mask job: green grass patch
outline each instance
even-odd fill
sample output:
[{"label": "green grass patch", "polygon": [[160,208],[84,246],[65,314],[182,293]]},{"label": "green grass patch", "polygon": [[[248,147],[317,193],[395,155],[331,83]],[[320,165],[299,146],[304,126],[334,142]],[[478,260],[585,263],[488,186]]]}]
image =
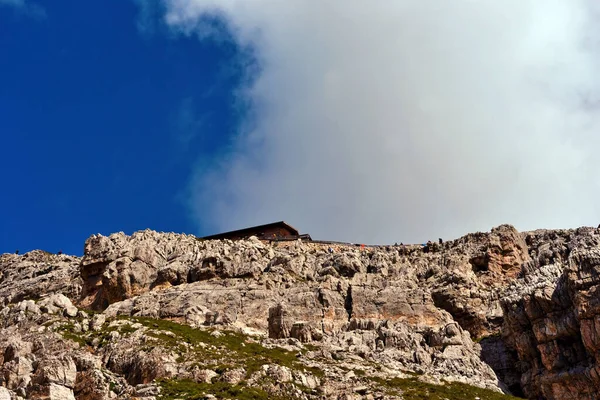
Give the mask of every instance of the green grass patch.
[{"label": "green grass patch", "polygon": [[[110,341],[111,333],[114,331],[118,331],[121,335],[126,336],[136,331],[137,330],[130,325],[126,325],[106,327],[98,331],[89,330],[86,332],[77,332],[72,321],[67,323],[63,323],[57,330],[65,339],[71,340],[83,347],[88,346],[101,348]],[[93,342],[97,339],[96,344],[95,346]]]},{"label": "green grass patch", "polygon": [[289,398],[274,396],[261,389],[240,384],[234,385],[223,382],[218,382],[210,384],[204,383],[197,383],[191,380],[164,380],[159,382],[162,389],[159,398],[167,400],[183,399],[192,400],[203,399],[205,395],[210,394],[222,399],[259,400],[266,400],[270,399],[277,400],[285,400]]},{"label": "green grass patch", "polygon": [[63,337],[64,338],[68,340],[71,340],[79,344],[80,346],[85,347],[87,344],[86,338],[81,335],[80,333],[76,333],[73,328],[71,324],[63,326],[58,330]]},{"label": "green grass patch", "polygon": [[[135,317],[131,319],[155,331],[147,333],[159,340],[161,345],[182,351],[180,347],[182,342],[192,345],[198,355],[207,361],[212,358],[218,361],[222,352],[226,353],[226,358],[234,360],[246,369],[248,376],[257,371],[265,364],[276,364],[294,369],[304,369],[316,376],[322,377],[323,373],[320,369],[307,367],[297,360],[296,353],[278,348],[267,348],[258,343],[251,340],[245,335],[229,331],[219,331],[222,335],[212,335],[213,330],[195,329],[189,326],[166,320],[154,319],[146,317]],[[199,342],[209,346],[203,348],[198,346]],[[168,332],[175,335],[166,334]]]},{"label": "green grass patch", "polygon": [[517,400],[518,398],[513,396],[456,382],[449,382],[443,385],[438,385],[427,383],[411,377],[412,378],[395,378],[391,379],[371,378],[372,382],[376,383],[380,390],[384,391],[391,395],[401,395],[407,400],[460,400],[480,398],[482,400]]},{"label": "green grass patch", "polygon": [[316,351],[320,350],[320,347],[309,343],[307,343],[303,345],[306,350],[304,351]]}]

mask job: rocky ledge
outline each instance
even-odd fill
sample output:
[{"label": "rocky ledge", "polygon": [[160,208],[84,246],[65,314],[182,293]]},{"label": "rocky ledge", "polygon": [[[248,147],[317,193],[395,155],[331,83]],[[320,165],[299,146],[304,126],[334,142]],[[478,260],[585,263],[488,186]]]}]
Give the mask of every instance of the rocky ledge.
[{"label": "rocky ledge", "polygon": [[487,233],[470,234],[457,240],[425,246],[399,246],[359,247],[298,241],[266,243],[255,239],[202,241],[193,236],[149,231],[88,238],[83,258],[34,251],[23,255],[0,255],[0,400],[21,398],[42,399],[218,398],[343,399],[465,399],[502,399],[515,395],[538,399],[597,399],[600,388],[600,368],[596,361],[600,347],[600,231],[592,228],[521,233],[505,224]]}]

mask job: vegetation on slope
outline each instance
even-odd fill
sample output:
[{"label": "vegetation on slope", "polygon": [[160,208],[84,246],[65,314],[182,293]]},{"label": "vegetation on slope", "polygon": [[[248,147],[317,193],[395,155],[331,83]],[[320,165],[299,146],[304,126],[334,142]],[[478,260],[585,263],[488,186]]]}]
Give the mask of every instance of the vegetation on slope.
[{"label": "vegetation on slope", "polygon": [[517,400],[518,398],[508,395],[456,382],[448,382],[443,385],[437,385],[421,381],[414,376],[409,378],[395,378],[391,379],[371,378],[379,387],[384,388],[387,393],[393,395],[401,395],[406,400],[465,400],[469,399],[492,400]]},{"label": "vegetation on slope", "polygon": [[[116,319],[110,319],[100,331],[74,332],[72,324],[66,324],[58,329],[64,337],[75,341],[84,346],[101,347],[110,340],[112,332],[116,332],[125,337],[136,331],[131,325],[141,325],[146,328],[146,335],[155,339],[157,345],[173,351],[179,355],[178,362],[185,363],[193,363],[221,374],[229,369],[243,367],[246,371],[246,380],[266,364],[275,364],[295,370],[303,370],[323,379],[324,375],[322,370],[304,365],[298,358],[298,353],[278,348],[265,347],[255,340],[238,332],[207,329],[197,329],[171,321],[144,317],[117,317],[123,322],[119,325],[111,324]],[[471,399],[492,400],[508,400],[517,398],[488,390],[460,383],[448,382],[441,386],[424,382],[415,377],[385,379],[367,376],[361,371],[357,375],[375,389],[390,395],[400,396],[405,399],[455,400]],[[160,397],[165,400],[184,399],[203,399],[208,393],[222,399],[267,399],[282,400],[298,398],[291,393],[277,395],[256,387],[250,387],[244,380],[237,385],[215,380],[215,383],[200,383],[185,379],[163,379],[158,382],[162,389]],[[303,392],[311,392],[308,388],[294,385]]]}]

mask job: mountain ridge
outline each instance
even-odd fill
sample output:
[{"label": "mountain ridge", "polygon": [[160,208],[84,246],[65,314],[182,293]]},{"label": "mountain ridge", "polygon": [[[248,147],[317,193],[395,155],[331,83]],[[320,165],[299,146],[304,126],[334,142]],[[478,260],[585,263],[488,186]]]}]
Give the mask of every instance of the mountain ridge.
[{"label": "mountain ridge", "polygon": [[[0,375],[0,398],[76,398],[80,399],[164,397],[182,387],[196,387],[200,396],[239,397],[236,391],[256,387],[255,396],[298,398],[414,398],[418,386],[430,398],[445,382],[445,390],[464,383],[469,390],[485,389],[478,397],[501,396],[502,392],[548,399],[570,398],[596,399],[600,380],[596,360],[600,332],[598,291],[600,230],[593,228],[520,232],[504,224],[486,233],[468,234],[455,240],[427,245],[362,247],[304,241],[266,242],[253,238],[246,240],[198,240],[194,235],[140,231],[133,234],[92,235],[86,242],[83,258],[39,252],[0,255],[0,306],[3,317],[0,353],[4,354]],[[188,348],[170,345],[172,336],[187,338]],[[224,342],[214,342],[198,332],[225,336]],[[57,348],[55,353],[36,350],[35,343],[44,343],[43,349]],[[160,330],[161,322],[177,324]],[[65,356],[65,348],[78,356]],[[225,349],[237,357],[227,359]],[[284,352],[300,354],[297,359]]]}]

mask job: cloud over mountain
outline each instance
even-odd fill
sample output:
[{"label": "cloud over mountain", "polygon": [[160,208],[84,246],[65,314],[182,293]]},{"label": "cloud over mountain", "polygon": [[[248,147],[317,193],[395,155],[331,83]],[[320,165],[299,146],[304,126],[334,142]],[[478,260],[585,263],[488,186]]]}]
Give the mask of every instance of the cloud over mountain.
[{"label": "cloud over mountain", "polygon": [[253,56],[254,76],[239,92],[252,108],[247,124],[243,125],[226,159],[209,170],[199,170],[192,183],[194,205],[198,218],[220,230],[284,219],[319,238],[378,243],[446,238],[508,222],[522,229],[562,227],[597,224],[600,216],[598,202],[600,160],[595,154],[600,145],[598,104],[600,99],[598,10],[592,1],[534,1],[510,0],[499,2],[408,0],[395,2],[268,0],[164,0],[165,20],[172,29],[204,40],[219,33],[211,21],[224,20],[229,35]]}]

